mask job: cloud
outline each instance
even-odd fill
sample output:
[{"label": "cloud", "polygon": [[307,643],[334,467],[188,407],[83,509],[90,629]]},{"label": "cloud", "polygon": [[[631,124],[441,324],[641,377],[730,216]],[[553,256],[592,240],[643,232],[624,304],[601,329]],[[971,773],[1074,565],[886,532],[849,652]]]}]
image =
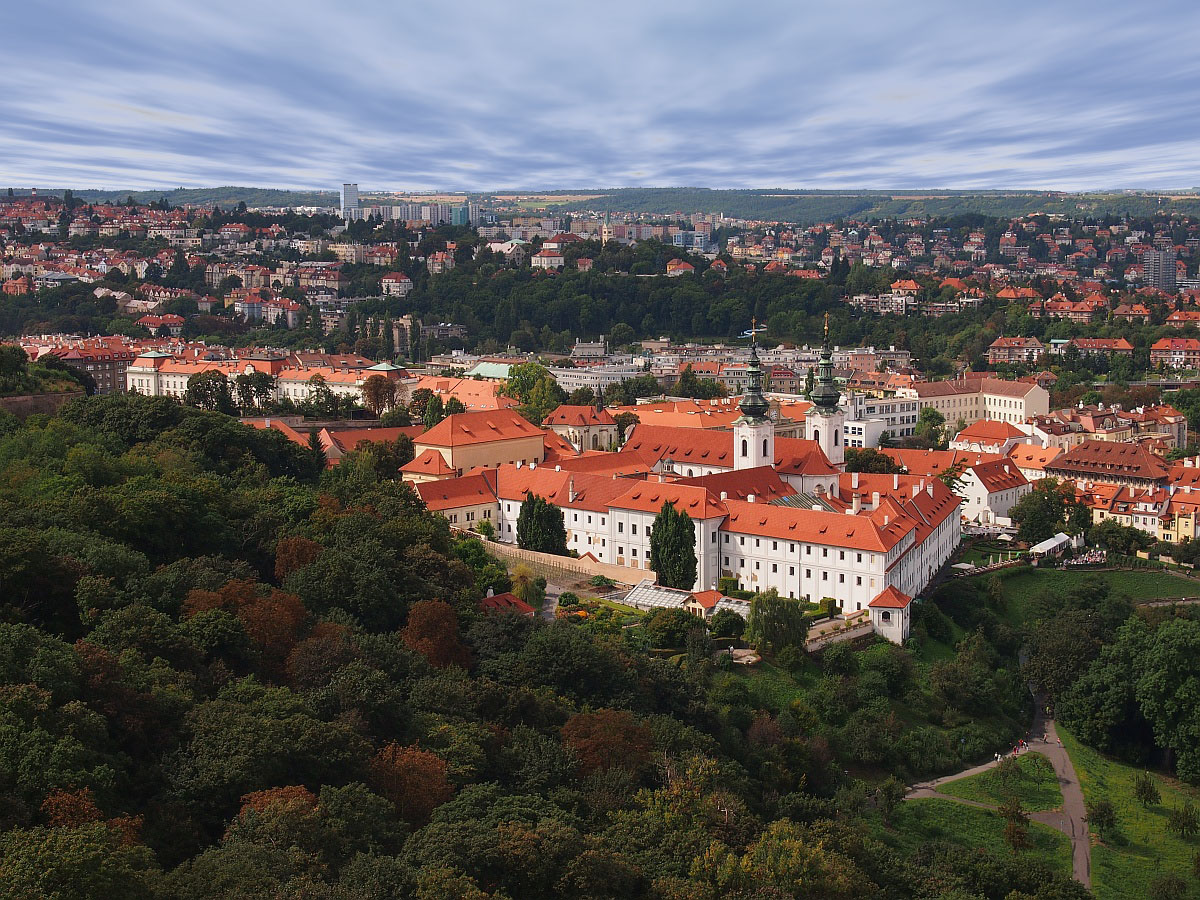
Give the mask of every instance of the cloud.
[{"label": "cloud", "polygon": [[356,180],[366,189],[566,188],[632,185],[696,185],[716,187],[1179,187],[1200,184],[1197,109],[1200,60],[1191,47],[1200,11],[1183,3],[1160,4],[1152,17],[1133,7],[1106,11],[1093,4],[1016,2],[977,9],[951,1],[904,5],[877,0],[842,5],[783,2],[738,5],[705,1],[685,6],[615,0],[603,4],[374,2],[131,2],[105,5],[62,0],[20,6],[7,33],[42,36],[7,44],[6,89],[0,93],[0,169],[10,184],[123,188],[232,184],[309,188]]}]

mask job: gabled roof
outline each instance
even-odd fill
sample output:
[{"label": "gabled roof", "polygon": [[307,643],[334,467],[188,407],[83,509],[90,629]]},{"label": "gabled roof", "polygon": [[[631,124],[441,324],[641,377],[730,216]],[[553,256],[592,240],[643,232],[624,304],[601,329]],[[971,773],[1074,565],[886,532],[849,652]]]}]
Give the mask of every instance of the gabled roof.
[{"label": "gabled roof", "polygon": [[795,489],[781,478],[774,469],[768,466],[716,473],[708,475],[681,479],[678,483],[698,486],[706,488],[718,496],[724,493],[729,498],[742,500],[754,495],[756,500],[764,503],[776,498],[790,496],[796,493]]},{"label": "gabled roof", "polygon": [[1016,464],[1006,459],[980,463],[970,468],[984,488],[989,494],[1018,487],[1028,484],[1028,480],[1020,471]]},{"label": "gabled roof", "polygon": [[582,405],[567,405],[563,404],[552,411],[543,419],[543,426],[547,427],[556,425],[561,426],[587,427],[594,426],[610,426],[616,424],[611,414],[605,409],[598,409],[594,406]]},{"label": "gabled roof", "polygon": [[953,440],[957,441],[970,441],[984,443],[1002,443],[1010,439],[1028,437],[1025,433],[1011,423],[994,420],[981,419],[964,428]]},{"label": "gabled roof", "polygon": [[511,612],[526,616],[534,616],[534,608],[523,601],[510,592],[506,592],[482,598],[479,604],[482,611],[494,613]]},{"label": "gabled roof", "polygon": [[400,472],[439,476],[447,476],[455,474],[455,470],[446,463],[442,454],[432,447],[425,450],[411,461],[400,468]]},{"label": "gabled roof", "polygon": [[1020,443],[1013,446],[1008,453],[1009,458],[1020,468],[1031,470],[1044,470],[1045,465],[1053,460],[1063,452],[1060,447],[1041,447],[1036,445]]},{"label": "gabled roof", "polygon": [[630,488],[610,502],[613,508],[656,513],[660,511],[664,503],[670,503],[677,511],[686,513],[693,519],[709,519],[723,516],[726,512],[726,505],[711,491],[703,487],[680,483],[647,481]]},{"label": "gabled roof", "polygon": [[420,446],[448,447],[465,446],[498,441],[535,437],[542,438],[543,431],[510,409],[497,409],[455,414],[448,416],[423,434],[416,442]]},{"label": "gabled roof", "polygon": [[1098,477],[1133,478],[1158,481],[1166,481],[1169,472],[1168,467],[1162,458],[1154,454],[1142,445],[1114,441],[1088,440],[1060,456],[1046,466],[1048,474],[1062,474],[1068,477]]},{"label": "gabled roof", "polygon": [[912,600],[912,598],[904,594],[893,586],[889,586],[874,598],[867,606],[874,608],[903,609],[908,607]]},{"label": "gabled roof", "polygon": [[496,501],[495,482],[495,472],[489,471],[466,475],[462,477],[423,482],[413,486],[430,511],[442,511],[478,505]]}]

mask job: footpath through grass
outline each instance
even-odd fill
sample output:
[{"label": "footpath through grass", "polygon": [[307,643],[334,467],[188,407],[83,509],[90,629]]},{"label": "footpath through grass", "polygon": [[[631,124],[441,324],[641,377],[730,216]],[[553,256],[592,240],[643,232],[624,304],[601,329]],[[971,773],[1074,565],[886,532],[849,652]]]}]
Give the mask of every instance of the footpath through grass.
[{"label": "footpath through grass", "polygon": [[[905,855],[913,854],[925,843],[936,840],[950,842],[971,850],[981,848],[999,855],[1008,855],[1012,852],[1004,840],[1005,821],[997,812],[965,806],[954,801],[929,798],[904,801],[892,814],[892,827],[887,829],[877,815],[872,817],[872,833],[874,837]],[[1059,875],[1070,877],[1072,872],[1071,845],[1066,835],[1046,826],[1031,822],[1029,826],[1030,849],[1022,852],[1022,858],[1044,863]]]},{"label": "footpath through grass", "polygon": [[1149,885],[1156,876],[1174,873],[1193,883],[1191,871],[1193,855],[1200,850],[1200,839],[1185,840],[1176,836],[1166,826],[1169,810],[1189,800],[1200,803],[1200,792],[1171,778],[1153,775],[1162,797],[1159,804],[1144,808],[1134,796],[1134,778],[1144,770],[1108,758],[1099,752],[1082,745],[1059,724],[1058,732],[1077,772],[1085,798],[1089,803],[1106,798],[1114,805],[1117,817],[1117,833],[1099,842],[1093,837],[1092,860],[1093,893],[1101,900],[1149,896]]},{"label": "footpath through grass", "polygon": [[1040,753],[1026,753],[1015,760],[1016,767],[1014,775],[1008,778],[1000,768],[995,768],[983,773],[941,785],[937,789],[940,793],[998,806],[1010,796],[1016,796],[1026,811],[1044,811],[1058,808],[1062,803],[1062,795],[1051,762]]}]

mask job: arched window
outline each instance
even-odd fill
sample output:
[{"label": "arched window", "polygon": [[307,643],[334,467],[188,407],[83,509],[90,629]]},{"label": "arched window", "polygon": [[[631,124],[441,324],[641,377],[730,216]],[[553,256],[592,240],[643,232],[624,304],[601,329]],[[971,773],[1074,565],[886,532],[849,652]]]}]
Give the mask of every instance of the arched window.
[{"label": "arched window", "polygon": [[887,610],[883,610],[881,614],[881,620],[886,623],[891,621],[891,613]]},{"label": "arched window", "polygon": [[768,440],[764,438],[763,441],[762,454],[765,459],[769,455],[768,446]]},{"label": "arched window", "polygon": [[741,443],[741,457],[748,457],[748,441],[744,438]]},{"label": "arched window", "polygon": [[834,446],[839,446],[839,432],[836,428],[833,435],[834,441],[833,439]]},{"label": "arched window", "polygon": [[820,439],[819,430],[814,429],[813,434],[813,440],[819,443]]}]

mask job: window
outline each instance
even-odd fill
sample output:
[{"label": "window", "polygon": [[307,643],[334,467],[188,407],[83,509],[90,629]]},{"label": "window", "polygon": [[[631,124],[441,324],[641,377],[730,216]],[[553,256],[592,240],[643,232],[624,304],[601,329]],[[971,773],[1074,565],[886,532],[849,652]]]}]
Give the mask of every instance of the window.
[{"label": "window", "polygon": [[623,556],[624,554],[624,550],[623,546],[618,546],[617,551],[618,555]]},{"label": "window", "polygon": [[755,541],[755,548],[759,548],[760,546],[760,540],[756,538]]},{"label": "window", "polygon": [[631,523],[631,535],[637,535],[638,531],[638,527],[636,523]]},{"label": "window", "polygon": [[827,581],[828,579],[828,571],[822,571],[822,581]]},{"label": "window", "polygon": [[843,551],[839,551],[839,559],[844,561],[845,557],[845,552]]},{"label": "window", "polygon": [[759,562],[757,560],[755,563],[755,571],[760,570],[761,566]]},{"label": "window", "polygon": [[863,558],[861,553],[857,553],[857,557],[856,562],[861,563]]},{"label": "window", "polygon": [[881,613],[881,620],[886,623],[889,623],[891,619],[890,611],[884,609]]},{"label": "window", "polygon": [[764,458],[769,455],[768,448],[768,440],[764,438],[762,446],[762,454]]},{"label": "window", "polygon": [[823,558],[828,557],[828,548],[822,548],[822,556]]},{"label": "window", "polygon": [[728,544],[730,539],[730,535],[726,534],[724,536],[724,543]]},{"label": "window", "polygon": [[624,529],[624,522],[619,520],[618,525],[618,533],[623,533]]},{"label": "window", "polygon": [[741,457],[748,457],[748,441],[744,438],[741,443]]},{"label": "window", "polygon": [[772,550],[777,550],[778,548],[778,542],[776,541],[772,541]]},{"label": "window", "polygon": [[778,572],[778,565],[773,563],[771,569],[772,573],[774,574]]},{"label": "window", "polygon": [[744,536],[740,536],[739,539],[739,546],[744,546],[745,542],[745,540]]},{"label": "window", "polygon": [[860,576],[856,576],[856,585],[861,587],[862,583],[862,577]]},{"label": "window", "polygon": [[805,577],[807,578],[811,578],[811,569],[806,568],[805,571]]},{"label": "window", "polygon": [[638,554],[638,549],[636,548],[632,548],[631,551],[631,557],[633,558],[637,558]]},{"label": "window", "polygon": [[811,555],[812,550],[812,546],[810,545],[806,545],[805,550],[806,555]]},{"label": "window", "polygon": [[838,579],[839,583],[844,583],[845,581],[845,577],[843,573],[839,573]]},{"label": "window", "polygon": [[788,572],[789,576],[794,576],[795,574],[795,567],[793,566],[789,566],[789,570]]},{"label": "window", "polygon": [[727,557],[724,557],[724,566],[727,567],[729,566],[729,557],[725,556]]}]

